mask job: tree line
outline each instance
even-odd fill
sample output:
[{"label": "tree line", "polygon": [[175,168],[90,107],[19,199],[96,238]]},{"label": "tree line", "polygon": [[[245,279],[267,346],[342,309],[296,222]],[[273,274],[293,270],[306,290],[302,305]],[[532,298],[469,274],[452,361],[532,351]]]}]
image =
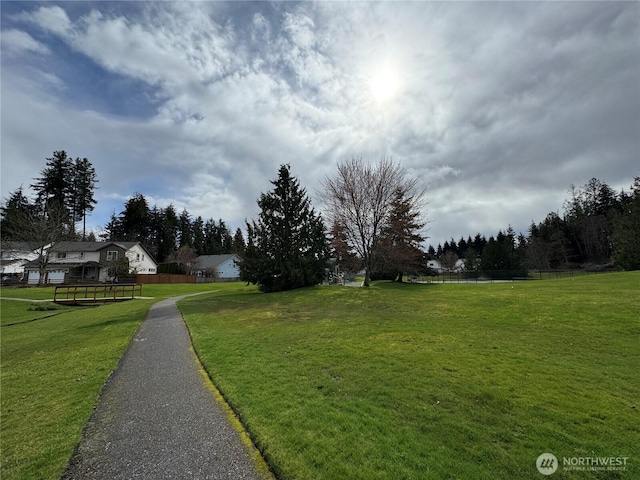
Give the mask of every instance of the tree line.
[{"label": "tree line", "polygon": [[100,237],[104,240],[119,241],[140,241],[159,263],[168,262],[187,263],[183,260],[201,255],[211,255],[233,253],[244,253],[245,243],[242,232],[239,228],[233,233],[222,219],[216,221],[211,218],[205,221],[201,216],[195,218],[184,208],[179,215],[172,204],[162,209],[155,205],[151,207],[143,194],[136,193],[125,202],[123,211],[118,215],[112,214]]},{"label": "tree line", "polygon": [[[246,240],[240,227],[233,233],[223,220],[193,218],[185,208],[179,215],[173,204],[163,208],[150,205],[142,193],[136,193],[127,200],[119,214],[113,212],[100,238],[111,241],[140,241],[159,262],[187,263],[198,255],[237,253],[242,257],[241,278],[267,291],[285,290],[319,283],[329,266],[344,272],[363,272],[365,286],[373,279],[390,279],[401,281],[405,275],[427,273],[427,259],[439,259],[445,268],[452,268],[463,258],[466,271],[494,275],[499,271],[523,277],[528,270],[579,266],[589,262],[602,264],[612,262],[625,269],[640,269],[640,177],[636,178],[629,192],[616,192],[603,182],[593,179],[582,187],[571,187],[562,216],[552,211],[542,222],[531,224],[528,235],[516,234],[511,227],[487,239],[479,234],[424,250],[423,243],[426,239],[425,193],[399,164],[385,158],[374,164],[354,158],[338,163],[336,176],[325,178],[317,195],[323,202],[325,218],[316,212],[306,191],[292,173],[290,165],[281,165],[271,191],[261,194],[257,201],[260,211],[259,218],[246,221]],[[25,240],[44,245],[63,240],[96,240],[95,235],[86,233],[86,217],[96,204],[93,194],[98,181],[91,163],[85,158],[72,159],[63,151],[55,151],[31,186],[37,195],[33,200],[24,195],[22,187],[13,192],[0,208],[2,240]],[[75,226],[82,221],[82,235]]]},{"label": "tree line", "polygon": [[453,239],[437,245],[437,249],[430,245],[427,252],[429,258],[440,260],[444,268],[453,269],[458,259],[465,259],[465,271],[481,272],[491,276],[491,272],[513,275],[525,275],[527,270],[546,270],[564,268],[581,268],[586,265],[614,265],[627,270],[640,269],[640,206],[640,177],[636,177],[628,192],[624,190],[617,192],[603,181],[593,178],[582,187],[570,186],[569,197],[563,204],[563,215],[552,211],[539,223],[532,222],[526,235],[521,233],[517,235],[511,227],[488,240],[482,235],[462,237],[457,242]]}]

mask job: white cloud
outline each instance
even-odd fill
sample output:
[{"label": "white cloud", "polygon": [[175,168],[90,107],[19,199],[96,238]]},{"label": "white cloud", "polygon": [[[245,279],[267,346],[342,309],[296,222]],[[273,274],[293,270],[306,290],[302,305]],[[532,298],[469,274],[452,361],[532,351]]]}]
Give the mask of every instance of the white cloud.
[{"label": "white cloud", "polygon": [[[625,188],[637,170],[639,151],[636,134],[640,124],[638,5],[622,3],[557,4],[359,3],[334,2],[302,3],[147,2],[143,3],[90,4],[67,14],[62,6],[43,7],[12,17],[65,42],[72,52],[60,58],[65,63],[79,59],[102,68],[101,76],[135,81],[150,88],[151,108],[141,120],[74,104],[75,92],[65,89],[64,77],[53,62],[36,74],[17,69],[3,73],[3,156],[20,166],[8,173],[3,165],[3,196],[36,173],[55,148],[91,158],[98,172],[102,198],[111,205],[138,190],[164,206],[171,202],[197,216],[222,218],[235,225],[254,213],[257,194],[268,189],[280,163],[289,163],[311,194],[339,161],[361,156],[371,162],[390,155],[429,188],[432,235],[440,238],[503,228],[523,211],[526,223],[546,215],[543,199],[596,176]],[[52,62],[58,59],[55,49],[23,31],[11,28],[3,32],[3,46],[43,54]],[[376,102],[368,89],[372,77],[389,68],[397,78],[397,92],[385,102]],[[95,97],[109,93],[95,90]]]},{"label": "white cloud", "polygon": [[50,7],[42,7],[37,10],[30,12],[24,12],[16,17],[33,23],[37,25],[42,29],[48,32],[60,35],[65,36],[69,33],[71,26],[70,20],[65,10],[58,6],[54,6]]},{"label": "white cloud", "polygon": [[6,55],[7,54],[15,56],[31,52],[39,54],[49,54],[50,50],[43,44],[36,40],[27,33],[23,31],[15,29],[2,30],[1,37],[2,48]]}]

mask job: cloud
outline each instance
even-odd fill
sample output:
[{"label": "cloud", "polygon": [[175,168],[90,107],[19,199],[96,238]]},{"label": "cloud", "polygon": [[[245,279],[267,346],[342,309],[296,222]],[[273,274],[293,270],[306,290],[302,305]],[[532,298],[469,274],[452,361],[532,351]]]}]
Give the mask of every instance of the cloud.
[{"label": "cloud", "polygon": [[[627,187],[638,173],[640,114],[639,4],[622,2],[556,3],[358,3],[111,2],[82,4],[63,3],[33,8],[29,2],[3,14],[3,51],[25,53],[2,58],[2,196],[34,176],[54,149],[66,148],[72,156],[88,156],[101,178],[96,218],[121,209],[121,199],[139,190],[161,206],[171,202],[197,216],[220,218],[237,227],[254,214],[259,193],[270,188],[279,164],[287,162],[312,194],[325,176],[335,173],[335,163],[357,156],[375,162],[383,156],[393,157],[428,190],[432,237],[438,240],[476,233],[493,233],[510,223],[525,229],[532,219],[541,220],[548,211],[560,208],[566,188],[597,176],[616,188]],[[376,100],[370,93],[371,79],[387,70],[397,78],[397,92],[387,101]]]},{"label": "cloud", "polygon": [[63,36],[68,35],[71,27],[71,22],[65,10],[58,6],[54,6],[50,7],[42,7],[35,11],[31,12],[23,12],[15,17],[32,23],[38,26],[43,30],[51,33]]},{"label": "cloud", "polygon": [[37,41],[27,33],[23,31],[15,29],[2,30],[2,48],[5,53],[14,56],[22,55],[27,52],[31,52],[39,54],[49,54],[50,52],[48,48],[43,44]]}]

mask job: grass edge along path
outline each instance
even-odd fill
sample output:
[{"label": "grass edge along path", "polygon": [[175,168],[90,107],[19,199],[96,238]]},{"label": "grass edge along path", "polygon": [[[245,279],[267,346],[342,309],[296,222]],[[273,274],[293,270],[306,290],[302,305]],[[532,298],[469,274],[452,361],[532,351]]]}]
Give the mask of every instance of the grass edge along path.
[{"label": "grass edge along path", "polygon": [[[144,294],[155,299],[137,300],[94,307],[73,307],[55,306],[51,303],[29,303],[21,300],[40,300],[53,297],[53,288],[1,289],[2,297],[19,297],[21,302],[0,298],[0,315],[3,319],[0,334],[1,361],[0,366],[0,451],[1,457],[0,478],[24,480],[58,479],[81,436],[82,431],[110,374],[114,370],[151,305],[161,299],[176,295],[216,289],[217,285],[205,284],[144,286]],[[50,306],[56,310],[40,310],[44,305]]]},{"label": "grass edge along path", "polygon": [[[322,287],[266,295],[246,286],[178,303],[188,325],[199,358],[280,479],[348,479],[542,478],[534,465],[541,452],[553,452],[562,463],[554,478],[589,479],[635,478],[640,475],[639,417],[640,411],[640,373],[637,342],[640,335],[639,272],[568,279],[489,285],[406,285],[378,284],[368,290]],[[627,470],[598,471],[562,470],[563,458],[597,457],[627,457]]]}]

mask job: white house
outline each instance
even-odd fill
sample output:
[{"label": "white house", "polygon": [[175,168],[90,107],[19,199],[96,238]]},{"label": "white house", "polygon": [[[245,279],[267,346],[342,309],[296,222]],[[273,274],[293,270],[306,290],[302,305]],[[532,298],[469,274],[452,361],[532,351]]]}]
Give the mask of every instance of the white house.
[{"label": "white house", "polygon": [[15,276],[22,277],[24,274],[24,268],[25,264],[38,258],[37,246],[27,242],[3,241],[0,245],[0,266],[2,276]]},{"label": "white house", "polygon": [[[155,274],[157,270],[157,263],[140,242],[61,242],[52,246],[49,250],[49,261],[47,262],[45,283],[102,282],[113,280],[109,275],[109,267],[125,255],[129,260],[129,269],[131,273]],[[40,273],[38,258],[24,266],[28,273],[28,284],[38,284]]]},{"label": "white house", "polygon": [[427,267],[439,273],[454,273],[463,272],[465,269],[465,263],[464,259],[458,259],[452,269],[449,269],[442,266],[440,260],[429,260],[427,263]]},{"label": "white house", "polygon": [[223,255],[201,255],[195,259],[192,269],[191,274],[196,275],[198,282],[214,281],[218,280],[229,281],[238,280],[240,276],[239,263],[243,260],[236,254],[225,254]]}]

